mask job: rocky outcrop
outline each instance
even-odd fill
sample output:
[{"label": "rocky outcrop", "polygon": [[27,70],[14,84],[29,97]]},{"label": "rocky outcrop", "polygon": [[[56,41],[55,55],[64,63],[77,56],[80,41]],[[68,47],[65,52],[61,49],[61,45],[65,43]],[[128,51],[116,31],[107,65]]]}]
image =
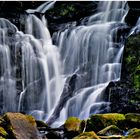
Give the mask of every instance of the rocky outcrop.
[{"label": "rocky outcrop", "polygon": [[10,139],[34,139],[41,138],[39,134],[39,132],[37,128],[35,120],[32,116],[28,115],[24,115],[20,113],[6,113],[0,120],[0,127],[1,125],[2,129],[0,129],[2,136],[2,137]]},{"label": "rocky outcrop", "polygon": [[123,114],[113,113],[112,114],[110,113],[108,114],[97,114],[93,115],[87,120],[87,124],[86,131],[93,131],[97,132],[103,129],[108,126],[113,125],[119,126],[119,128],[123,127],[124,119],[125,121],[125,116]]}]

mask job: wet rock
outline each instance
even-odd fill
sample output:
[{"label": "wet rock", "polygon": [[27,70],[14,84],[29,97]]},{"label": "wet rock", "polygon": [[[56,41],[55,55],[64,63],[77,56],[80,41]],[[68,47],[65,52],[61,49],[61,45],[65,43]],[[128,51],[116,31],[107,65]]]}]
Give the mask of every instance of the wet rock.
[{"label": "wet rock", "polygon": [[7,138],[13,139],[11,138],[22,139],[35,139],[40,138],[40,137],[39,133],[37,129],[35,120],[32,116],[28,115],[24,115],[20,113],[6,113],[2,118],[0,122],[0,126],[2,126],[6,131],[9,135],[9,137]]},{"label": "wet rock", "polygon": [[103,129],[108,126],[113,125],[119,126],[119,128],[124,127],[123,125],[124,125],[125,116],[123,114],[115,113],[109,113],[107,114],[97,114],[93,115],[87,120],[87,124],[86,131],[93,131],[97,132]]},{"label": "wet rock", "polygon": [[127,136],[123,137],[125,139],[139,139],[140,137],[140,129],[135,128],[129,131]]},{"label": "wet rock", "polygon": [[99,139],[99,137],[95,134],[96,133],[92,131],[90,132],[84,132],[79,135],[73,138],[76,139]]},{"label": "wet rock", "polygon": [[99,135],[104,136],[115,135],[123,135],[123,131],[116,126],[115,125],[111,125],[101,130],[96,134]]},{"label": "wet rock", "polygon": [[51,139],[62,139],[62,137],[60,133],[52,131],[51,131],[46,134],[46,138]]},{"label": "wet rock", "polygon": [[73,95],[73,93],[75,89],[77,78],[77,74],[72,74],[74,75],[69,76],[66,81],[64,87],[63,91],[60,97],[60,100],[57,105],[50,118],[48,119],[47,124],[51,125],[59,116],[62,109],[66,103]]}]

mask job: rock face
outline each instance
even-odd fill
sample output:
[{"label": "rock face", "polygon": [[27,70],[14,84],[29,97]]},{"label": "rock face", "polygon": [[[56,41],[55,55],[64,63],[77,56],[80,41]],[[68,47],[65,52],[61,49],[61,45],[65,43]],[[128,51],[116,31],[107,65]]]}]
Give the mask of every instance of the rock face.
[{"label": "rock face", "polygon": [[132,35],[126,40],[126,44],[124,49],[124,53],[122,67],[121,81],[120,82],[116,82],[114,87],[111,88],[110,98],[111,106],[111,112],[115,112],[126,113],[130,112],[133,113],[139,113],[140,111],[140,73],[140,61],[139,57],[140,53],[140,33],[138,34]]},{"label": "rock face", "polygon": [[28,115],[24,115],[20,113],[6,113],[1,119],[0,126],[1,126],[5,129],[9,136],[6,138],[22,139],[35,139],[40,138],[39,133],[37,129],[35,120],[32,116]]}]

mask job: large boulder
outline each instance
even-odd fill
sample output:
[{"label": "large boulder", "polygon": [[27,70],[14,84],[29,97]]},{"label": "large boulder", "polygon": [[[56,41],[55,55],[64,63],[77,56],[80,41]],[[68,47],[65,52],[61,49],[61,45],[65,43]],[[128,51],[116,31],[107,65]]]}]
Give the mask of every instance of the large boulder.
[{"label": "large boulder", "polygon": [[79,135],[73,138],[76,139],[99,139],[99,138],[96,134],[96,133],[92,131],[90,132],[84,132]]},{"label": "large boulder", "polygon": [[109,113],[107,114],[97,114],[93,115],[87,120],[87,124],[86,131],[93,131],[97,132],[103,129],[108,126],[113,125],[119,126],[120,128],[125,126],[123,126],[125,120],[125,116],[123,114],[115,113]]},{"label": "large boulder", "polygon": [[36,126],[36,124],[35,120],[32,116],[28,115],[24,115],[20,113],[7,113],[1,118],[0,122],[0,126],[2,126],[8,134],[9,135],[8,138],[21,139],[36,139],[40,138],[39,132]]}]

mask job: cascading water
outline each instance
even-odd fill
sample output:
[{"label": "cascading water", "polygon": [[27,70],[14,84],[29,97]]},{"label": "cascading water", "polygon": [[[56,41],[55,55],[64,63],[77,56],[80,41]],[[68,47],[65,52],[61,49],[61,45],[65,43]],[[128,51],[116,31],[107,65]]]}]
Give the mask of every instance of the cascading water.
[{"label": "cascading water", "polygon": [[[1,113],[9,111],[18,111],[33,114],[37,119],[46,120],[52,123],[51,119],[54,115],[57,120],[55,120],[55,126],[58,121],[59,125],[63,123],[68,116],[76,116],[82,119],[86,119],[91,114],[104,112],[109,109],[109,102],[105,102],[103,98],[103,94],[110,81],[116,81],[120,79],[121,69],[121,59],[123,51],[124,41],[123,36],[116,37],[119,30],[125,28],[124,18],[127,13],[128,9],[126,2],[118,1],[106,1],[98,3],[98,12],[92,16],[88,17],[88,21],[82,25],[60,31],[54,34],[54,38],[58,47],[52,44],[52,42],[44,17],[42,21],[34,15],[31,14],[27,15],[25,26],[25,34],[17,30],[17,28],[7,20],[3,19],[0,19],[0,54],[2,59],[0,61],[0,103]],[[65,94],[64,89],[68,83],[67,80],[76,74],[75,85],[71,95],[67,98],[63,98],[62,93]],[[55,2],[42,4],[44,5],[37,9],[43,11],[47,11]],[[30,13],[35,13],[31,9],[26,11]],[[59,113],[55,113],[57,109],[60,109]],[[64,103],[60,105],[60,99]],[[66,90],[69,89],[69,84]]]},{"label": "cascading water", "polygon": [[98,7],[98,12],[92,16],[89,17],[86,25],[80,26],[55,33],[54,36],[56,42],[59,47],[60,52],[62,61],[64,68],[64,74],[68,76],[74,73],[78,75],[78,79],[76,83],[76,87],[73,96],[69,99],[64,107],[61,112],[59,117],[58,122],[62,122],[70,116],[75,116],[84,119],[88,118],[90,114],[97,113],[106,112],[109,108],[109,103],[104,101],[102,97],[104,92],[110,81],[116,81],[120,79],[121,69],[121,59],[123,51],[124,44],[124,39],[121,35],[119,39],[115,38],[117,35],[118,29],[122,29],[126,27],[125,23],[123,21],[128,9],[126,2],[111,1],[109,2],[99,2]]}]

